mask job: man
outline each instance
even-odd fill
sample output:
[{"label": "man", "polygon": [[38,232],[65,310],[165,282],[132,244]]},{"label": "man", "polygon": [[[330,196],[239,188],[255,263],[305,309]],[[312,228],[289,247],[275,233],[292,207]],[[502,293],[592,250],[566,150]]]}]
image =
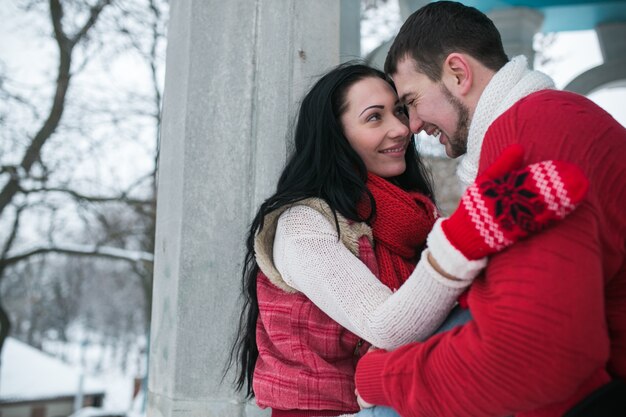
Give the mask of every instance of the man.
[{"label": "man", "polygon": [[587,198],[566,221],[491,258],[484,275],[476,280],[469,291],[468,302],[473,320],[448,332],[435,335],[425,342],[408,345],[391,352],[373,351],[359,361],[356,376],[357,390],[364,402],[393,407],[401,416],[561,416],[585,398],[593,397],[615,378],[626,379],[626,130],[607,113],[582,96],[554,90],[548,76],[527,69],[525,57],[514,57],[510,62],[504,52],[499,33],[491,21],[478,10],[458,3],[442,1],[429,4],[416,12],[405,22],[390,50],[384,67],[397,86],[399,96],[408,109],[411,131],[438,135],[450,158],[465,155],[457,174],[466,185],[471,183],[511,144],[521,144],[525,152],[525,164],[551,159],[573,162],[583,170],[591,183]]}]

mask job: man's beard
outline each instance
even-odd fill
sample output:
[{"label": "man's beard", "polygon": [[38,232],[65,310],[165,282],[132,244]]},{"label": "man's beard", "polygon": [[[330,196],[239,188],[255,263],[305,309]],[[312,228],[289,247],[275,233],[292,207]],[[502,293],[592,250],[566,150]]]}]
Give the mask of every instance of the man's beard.
[{"label": "man's beard", "polygon": [[465,154],[467,151],[467,144],[470,120],[469,119],[469,109],[449,91],[443,83],[440,83],[441,90],[448,101],[456,111],[458,120],[455,131],[451,133],[453,135],[448,137],[448,142],[453,153],[450,157],[455,158]]}]

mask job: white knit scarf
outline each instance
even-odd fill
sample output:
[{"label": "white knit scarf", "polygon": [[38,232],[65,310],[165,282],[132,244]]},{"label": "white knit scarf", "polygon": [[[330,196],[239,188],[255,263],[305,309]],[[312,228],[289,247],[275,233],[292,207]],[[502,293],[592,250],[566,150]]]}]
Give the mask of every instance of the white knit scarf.
[{"label": "white knit scarf", "polygon": [[554,88],[554,84],[550,77],[540,72],[528,69],[526,56],[521,55],[515,57],[495,74],[485,89],[480,98],[473,116],[469,130],[467,146],[467,152],[457,169],[457,175],[465,187],[469,186],[476,178],[478,170],[482,145],[485,134],[492,122],[515,103],[527,95],[540,90]]}]

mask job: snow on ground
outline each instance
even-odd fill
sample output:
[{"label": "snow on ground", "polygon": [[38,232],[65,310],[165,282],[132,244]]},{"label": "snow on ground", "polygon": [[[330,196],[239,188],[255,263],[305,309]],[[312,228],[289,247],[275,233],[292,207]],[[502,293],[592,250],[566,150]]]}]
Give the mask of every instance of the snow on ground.
[{"label": "snow on ground", "polygon": [[[12,338],[7,338],[2,353],[2,365],[0,369],[0,399],[27,400],[39,398],[49,398],[70,395],[79,388],[81,372],[78,367],[66,364],[49,355]],[[86,376],[83,380],[83,390],[87,393],[97,393],[105,391],[105,386],[100,380]]]},{"label": "snow on ground", "polygon": [[[85,372],[84,385],[85,392],[105,392],[105,399],[103,409],[119,412],[127,412],[133,410],[133,416],[142,416],[143,412],[143,401],[133,403],[132,397],[135,377],[146,370],[145,359],[142,348],[142,343],[138,343],[127,352],[120,352],[114,347],[97,344],[49,342],[44,343],[45,353],[13,338],[8,338],[3,349],[0,370],[0,399],[25,399],[73,395],[78,389],[81,370]],[[127,371],[122,370],[116,362],[123,353],[131,357]]]},{"label": "snow on ground", "polygon": [[99,380],[105,386],[106,392],[104,408],[110,410],[123,410],[127,411],[131,409],[134,379],[138,377],[143,377],[147,368],[147,361],[145,351],[145,338],[140,338],[136,340],[119,340],[114,344],[104,339],[101,335],[89,333],[77,325],[69,332],[72,340],[81,342],[66,343],[49,341],[43,344],[44,349],[58,357],[63,357],[68,362],[78,364],[83,363],[88,373]]}]

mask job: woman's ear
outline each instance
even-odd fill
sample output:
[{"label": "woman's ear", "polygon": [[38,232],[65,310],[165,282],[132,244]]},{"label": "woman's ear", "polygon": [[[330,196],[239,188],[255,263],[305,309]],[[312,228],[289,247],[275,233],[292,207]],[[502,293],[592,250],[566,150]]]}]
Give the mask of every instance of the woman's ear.
[{"label": "woman's ear", "polygon": [[473,81],[473,74],[471,65],[467,55],[460,53],[451,53],[446,58],[443,65],[442,76],[442,81],[451,93],[457,97],[463,97],[467,95],[471,89]]}]

